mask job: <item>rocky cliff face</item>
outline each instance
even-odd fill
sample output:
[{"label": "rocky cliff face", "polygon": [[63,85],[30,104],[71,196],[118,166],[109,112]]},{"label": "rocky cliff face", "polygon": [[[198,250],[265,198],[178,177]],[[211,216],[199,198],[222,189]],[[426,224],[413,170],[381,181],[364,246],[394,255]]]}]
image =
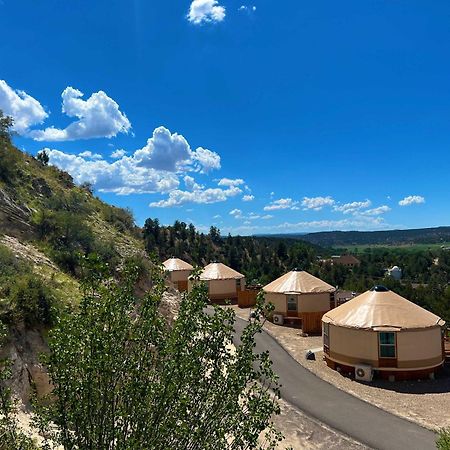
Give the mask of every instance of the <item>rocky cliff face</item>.
[{"label": "rocky cliff face", "polygon": [[47,373],[45,368],[40,361],[40,354],[48,352],[48,347],[43,337],[43,329],[26,329],[22,324],[11,329],[6,345],[2,349],[0,353],[0,357],[9,359],[12,363],[12,370],[11,387],[15,396],[21,401],[25,409],[29,409],[31,398],[35,393],[39,399],[46,395],[51,391],[51,387]]},{"label": "rocky cliff face", "polygon": [[20,238],[26,235],[28,238],[32,233],[32,228],[30,224],[32,211],[25,205],[16,203],[12,196],[3,189],[0,188],[0,233],[6,234]]}]

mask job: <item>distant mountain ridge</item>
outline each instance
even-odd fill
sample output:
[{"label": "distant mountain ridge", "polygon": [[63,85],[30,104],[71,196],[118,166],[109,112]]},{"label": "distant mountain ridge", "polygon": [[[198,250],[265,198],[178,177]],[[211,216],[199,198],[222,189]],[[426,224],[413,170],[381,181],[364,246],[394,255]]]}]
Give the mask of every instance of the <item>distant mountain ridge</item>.
[{"label": "distant mountain ridge", "polygon": [[299,233],[293,234],[284,234],[270,235],[270,237],[296,239],[306,241],[310,243],[324,247],[348,246],[361,245],[397,245],[420,244],[436,244],[450,242],[450,226],[443,226],[441,227],[414,229],[398,230],[376,231],[339,231],[308,233],[304,234]]}]

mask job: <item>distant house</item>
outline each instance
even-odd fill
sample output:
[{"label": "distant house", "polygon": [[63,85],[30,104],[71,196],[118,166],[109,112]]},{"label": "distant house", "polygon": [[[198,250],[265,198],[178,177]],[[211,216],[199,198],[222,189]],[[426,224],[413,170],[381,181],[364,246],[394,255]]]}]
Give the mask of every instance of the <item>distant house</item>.
[{"label": "distant house", "polygon": [[[245,290],[245,276],[242,274],[222,263],[214,262],[206,266],[203,270],[200,276],[200,280],[206,283],[208,287],[208,293],[210,301],[236,300],[238,297],[238,293]],[[190,281],[189,286],[192,287],[192,281]]]},{"label": "distant house", "polygon": [[282,324],[286,322],[301,326],[304,333],[320,333],[321,329],[321,319],[324,313],[330,310],[334,306],[334,298],[335,288],[316,277],[304,271],[294,270],[287,273],[264,287],[263,290],[266,302],[274,303],[275,309],[272,316],[275,323]]},{"label": "distant house", "polygon": [[352,268],[360,265],[361,263],[359,259],[352,255],[342,255],[340,256],[333,256],[332,259],[332,263],[334,264],[338,264],[343,265],[347,267]]},{"label": "distant house", "polygon": [[444,363],[443,331],[445,323],[441,318],[402,297],[383,286],[375,287],[323,315],[323,337],[325,360],[330,368],[353,374],[360,379],[370,380],[374,371],[384,378],[405,379],[432,376]]},{"label": "distant house", "polygon": [[345,303],[358,295],[358,293],[351,291],[340,291],[340,290],[335,293],[335,305],[338,306]]},{"label": "distant house", "polygon": [[389,276],[396,280],[401,280],[402,276],[402,269],[397,266],[393,266],[392,268],[388,269],[387,270],[387,276]]},{"label": "distant house", "polygon": [[188,290],[188,279],[191,274],[193,270],[193,266],[186,262],[178,258],[172,257],[164,261],[163,265],[168,275],[169,281],[173,283],[177,289],[181,292]]}]

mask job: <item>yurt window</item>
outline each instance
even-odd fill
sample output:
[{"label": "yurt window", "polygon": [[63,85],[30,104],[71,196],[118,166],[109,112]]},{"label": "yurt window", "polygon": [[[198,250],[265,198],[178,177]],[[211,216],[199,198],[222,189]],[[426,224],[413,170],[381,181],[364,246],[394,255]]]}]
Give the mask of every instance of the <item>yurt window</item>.
[{"label": "yurt window", "polygon": [[379,332],[379,354],[381,358],[396,358],[396,338],[394,332]]},{"label": "yurt window", "polygon": [[329,323],[323,323],[323,333],[324,345],[326,348],[327,350],[329,347]]},{"label": "yurt window", "polygon": [[296,297],[290,296],[289,296],[287,300],[287,307],[288,311],[297,311],[297,301]]}]

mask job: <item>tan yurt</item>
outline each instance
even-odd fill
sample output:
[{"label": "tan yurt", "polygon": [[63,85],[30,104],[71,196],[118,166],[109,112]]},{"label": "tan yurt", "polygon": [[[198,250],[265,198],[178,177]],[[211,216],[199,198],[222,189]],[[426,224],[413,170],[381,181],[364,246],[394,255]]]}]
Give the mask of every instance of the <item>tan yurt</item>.
[{"label": "tan yurt", "polygon": [[320,333],[321,329],[321,321],[323,314],[331,309],[334,305],[334,294],[337,289],[307,272],[294,269],[264,287],[263,288],[265,301],[273,303],[275,307],[273,314],[273,319],[275,323],[281,324],[286,323],[301,326],[304,333]]},{"label": "tan yurt", "polygon": [[208,287],[209,297],[211,301],[236,300],[238,296],[238,292],[245,290],[245,276],[242,274],[222,263],[213,262],[207,265],[202,272],[200,276],[200,280],[206,283]]},{"label": "tan yurt", "polygon": [[323,335],[325,359],[331,368],[355,375],[357,379],[370,381],[374,373],[384,378],[397,379],[420,378],[428,376],[434,376],[434,372],[442,366],[445,358],[443,339],[443,327],[445,323],[441,318],[409,301],[383,286],[375,287],[323,315]]},{"label": "tan yurt", "polygon": [[193,266],[190,264],[178,258],[173,257],[166,260],[163,264],[165,268],[168,275],[169,281],[173,283],[176,288],[181,292],[188,290],[188,279],[191,274],[193,270]]}]

